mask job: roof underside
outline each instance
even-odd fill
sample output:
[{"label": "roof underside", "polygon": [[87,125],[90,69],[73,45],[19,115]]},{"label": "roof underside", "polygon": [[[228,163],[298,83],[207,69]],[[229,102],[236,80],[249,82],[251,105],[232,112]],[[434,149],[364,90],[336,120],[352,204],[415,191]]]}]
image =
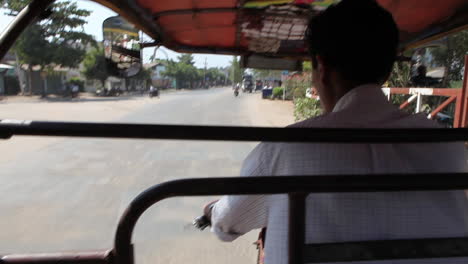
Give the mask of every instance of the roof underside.
[{"label": "roof underside", "polygon": [[[289,57],[304,57],[307,53],[303,38],[308,17],[326,8],[340,0],[239,0],[96,0],[109,6],[118,6],[121,2],[126,2],[126,8],[117,11],[139,25],[160,44],[177,51],[184,52],[198,52],[228,54],[262,54],[270,56]],[[468,26],[468,0],[376,0],[392,13],[399,27],[401,35],[401,45],[403,49],[449,31],[462,28]]]}]

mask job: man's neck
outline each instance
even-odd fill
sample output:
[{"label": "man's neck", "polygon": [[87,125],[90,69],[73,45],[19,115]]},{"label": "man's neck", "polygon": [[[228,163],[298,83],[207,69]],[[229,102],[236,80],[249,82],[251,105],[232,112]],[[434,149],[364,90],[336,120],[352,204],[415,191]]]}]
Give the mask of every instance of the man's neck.
[{"label": "man's neck", "polygon": [[335,106],[342,97],[354,88],[354,87],[346,85],[340,84],[330,85],[330,90],[328,90],[328,94],[326,96],[325,100],[323,100],[323,106],[326,113],[332,112]]}]

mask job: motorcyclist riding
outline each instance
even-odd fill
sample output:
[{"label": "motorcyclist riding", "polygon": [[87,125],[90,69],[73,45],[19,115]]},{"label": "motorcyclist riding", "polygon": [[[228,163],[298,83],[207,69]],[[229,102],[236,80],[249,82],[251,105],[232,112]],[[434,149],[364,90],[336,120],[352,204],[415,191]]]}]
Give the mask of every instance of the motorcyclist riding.
[{"label": "motorcyclist riding", "polygon": [[236,98],[239,94],[240,86],[238,82],[234,88],[234,94]]},{"label": "motorcyclist riding", "polygon": [[158,88],[157,88],[152,85],[150,85],[150,91],[149,96],[152,97],[154,96],[159,97],[159,93]]}]

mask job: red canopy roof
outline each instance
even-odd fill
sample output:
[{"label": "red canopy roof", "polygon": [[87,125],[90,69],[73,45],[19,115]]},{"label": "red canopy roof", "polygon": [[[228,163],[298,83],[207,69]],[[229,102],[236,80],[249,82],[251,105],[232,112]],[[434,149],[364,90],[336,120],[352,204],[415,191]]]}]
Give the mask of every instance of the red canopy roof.
[{"label": "red canopy roof", "polygon": [[[129,17],[133,22],[146,27],[145,31],[161,44],[178,51],[187,52],[200,52],[230,54],[238,54],[255,53],[279,56],[301,57],[306,54],[305,46],[302,40],[308,16],[312,13],[322,10],[340,0],[266,0],[248,1],[224,0],[126,0],[134,10],[125,9],[117,10],[126,15],[133,12],[134,15]],[[468,0],[378,0],[378,2],[392,13],[400,29],[402,48],[455,29],[459,29],[468,25]],[[148,29],[148,19],[144,22],[142,17],[150,17],[153,29]],[[111,8],[113,0],[95,0],[101,2],[109,2]]]}]

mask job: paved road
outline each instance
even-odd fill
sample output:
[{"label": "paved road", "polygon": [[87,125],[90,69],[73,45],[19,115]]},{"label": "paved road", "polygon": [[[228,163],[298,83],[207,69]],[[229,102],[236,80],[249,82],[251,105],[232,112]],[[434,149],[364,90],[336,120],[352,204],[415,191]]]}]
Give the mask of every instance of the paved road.
[{"label": "paved road", "polygon": [[[35,139],[30,139],[30,143],[2,142],[0,148],[4,154],[7,146],[15,155],[6,162],[0,162],[0,192],[2,196],[0,207],[2,214],[0,218],[0,253],[104,249],[112,247],[112,241],[118,217],[133,198],[149,186],[172,179],[191,177],[236,176],[244,158],[257,143],[167,141],[83,139],[48,139],[35,147],[31,145]],[[214,197],[202,198],[178,198],[162,202],[149,210],[138,223],[134,237],[137,263],[255,263],[256,251],[252,244],[257,234],[253,232],[233,243],[219,243],[210,232],[200,232],[190,227],[191,220],[201,212],[201,206]],[[147,123],[244,125],[284,125],[291,122],[291,113],[286,113],[281,109],[290,109],[281,102],[264,102],[259,99],[259,94],[245,94],[235,99],[230,89],[220,88],[201,91],[166,94],[159,99],[137,98],[132,101],[141,102],[141,106],[130,111],[118,120],[124,122]],[[14,150],[15,146],[21,146],[22,150]],[[35,103],[33,107],[40,107],[40,103]]]}]

